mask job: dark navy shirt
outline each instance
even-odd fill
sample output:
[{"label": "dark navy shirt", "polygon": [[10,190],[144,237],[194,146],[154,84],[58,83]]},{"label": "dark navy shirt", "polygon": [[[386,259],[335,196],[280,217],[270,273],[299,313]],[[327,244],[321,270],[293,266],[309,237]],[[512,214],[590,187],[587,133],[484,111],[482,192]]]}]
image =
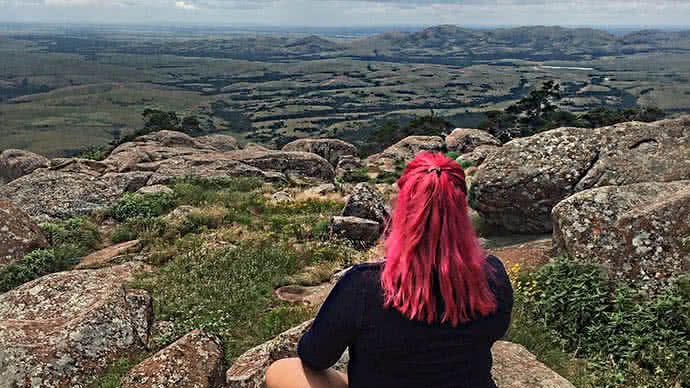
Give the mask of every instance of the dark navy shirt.
[{"label": "dark navy shirt", "polygon": [[347,272],[334,288],[319,311],[312,327],[301,339],[298,346],[298,354],[304,364],[313,369],[324,370],[335,364],[345,350],[349,348],[350,360],[348,367],[349,387],[354,388],[368,387],[423,388],[497,388],[490,374],[492,363],[491,346],[505,334],[509,326],[513,302],[512,288],[504,267],[499,259],[490,255],[487,259],[487,274],[492,290],[496,293],[498,305],[495,313],[455,327],[438,322],[430,324],[421,321],[409,320],[393,308],[385,308],[380,280],[382,263],[357,265]]}]

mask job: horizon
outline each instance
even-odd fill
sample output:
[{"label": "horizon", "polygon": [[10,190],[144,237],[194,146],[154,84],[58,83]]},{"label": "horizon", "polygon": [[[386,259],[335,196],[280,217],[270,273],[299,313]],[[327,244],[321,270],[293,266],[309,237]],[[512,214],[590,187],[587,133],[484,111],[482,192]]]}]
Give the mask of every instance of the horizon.
[{"label": "horizon", "polygon": [[625,29],[629,28],[662,29],[690,29],[686,16],[690,13],[690,3],[677,0],[644,1],[544,0],[257,0],[250,1],[242,0],[56,0],[0,0],[0,23],[25,23],[71,25],[124,25],[205,27],[290,29],[299,28],[419,28],[447,24],[476,28],[507,28],[520,26],[555,25],[571,28]]}]

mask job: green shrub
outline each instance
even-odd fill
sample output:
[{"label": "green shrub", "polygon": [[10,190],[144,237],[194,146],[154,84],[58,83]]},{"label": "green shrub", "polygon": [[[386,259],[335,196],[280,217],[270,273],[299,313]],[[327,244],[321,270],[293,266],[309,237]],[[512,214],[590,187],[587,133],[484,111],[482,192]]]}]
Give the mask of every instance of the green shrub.
[{"label": "green shrub", "polygon": [[106,159],[112,150],[110,147],[104,146],[93,146],[80,153],[77,157],[83,159],[87,159],[99,161]]},{"label": "green shrub", "polygon": [[342,183],[354,183],[369,182],[370,180],[369,173],[367,168],[361,168],[352,170],[349,174],[337,179]]},{"label": "green shrub", "polygon": [[136,231],[134,231],[128,223],[123,224],[119,224],[115,226],[110,235],[110,239],[112,243],[117,244],[128,241],[135,240],[137,237]]},{"label": "green shrub", "polygon": [[67,246],[71,246],[80,251],[82,255],[94,250],[97,248],[102,239],[101,235],[97,226],[87,218],[72,218],[67,220],[42,224],[41,226],[51,246],[56,247]]},{"label": "green shrub", "polygon": [[543,327],[557,334],[565,349],[593,360],[594,376],[598,382],[596,386],[631,386],[619,384],[631,382],[631,373],[637,375],[633,380],[650,381],[649,386],[670,386],[690,387],[690,340],[690,281],[683,277],[650,300],[626,284],[618,284],[612,292],[607,277],[598,266],[563,258],[544,266],[516,286],[516,301],[522,305],[527,315]]},{"label": "green shrub", "polygon": [[161,215],[175,206],[175,202],[173,196],[165,193],[145,194],[135,193],[126,193],[116,201],[110,210],[110,214],[115,220],[123,222],[136,217],[155,217]]},{"label": "green shrub", "polygon": [[474,165],[473,162],[464,160],[457,161],[461,166],[463,169],[467,169],[473,166]]},{"label": "green shrub", "polygon": [[5,292],[20,285],[50,273],[66,270],[70,268],[79,261],[77,257],[72,255],[73,251],[67,250],[42,249],[31,252],[15,263],[0,267],[0,292]]}]

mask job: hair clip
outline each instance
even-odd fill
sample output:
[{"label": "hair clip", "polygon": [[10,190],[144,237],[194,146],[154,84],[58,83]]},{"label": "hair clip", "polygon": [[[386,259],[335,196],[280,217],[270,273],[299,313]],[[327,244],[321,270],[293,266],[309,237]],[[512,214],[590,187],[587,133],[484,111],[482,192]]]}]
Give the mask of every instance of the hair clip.
[{"label": "hair clip", "polygon": [[427,170],[428,173],[435,172],[436,172],[437,176],[439,176],[440,177],[442,170],[440,167],[432,167]]}]

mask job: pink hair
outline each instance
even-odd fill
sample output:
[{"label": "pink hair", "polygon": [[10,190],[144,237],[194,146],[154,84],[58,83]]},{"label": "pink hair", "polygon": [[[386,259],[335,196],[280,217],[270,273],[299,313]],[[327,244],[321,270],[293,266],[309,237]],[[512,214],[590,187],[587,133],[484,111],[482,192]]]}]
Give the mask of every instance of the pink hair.
[{"label": "pink hair", "polygon": [[437,303],[435,290],[440,290],[444,309],[441,321],[450,323],[454,326],[491,313],[496,310],[496,298],[489,286],[487,276],[486,256],[478,241],[468,214],[464,171],[458,163],[440,154],[423,152],[409,163],[398,183],[400,189],[385,241],[386,260],[381,277],[386,307],[392,306],[409,319],[426,321],[430,323],[437,319]]}]

